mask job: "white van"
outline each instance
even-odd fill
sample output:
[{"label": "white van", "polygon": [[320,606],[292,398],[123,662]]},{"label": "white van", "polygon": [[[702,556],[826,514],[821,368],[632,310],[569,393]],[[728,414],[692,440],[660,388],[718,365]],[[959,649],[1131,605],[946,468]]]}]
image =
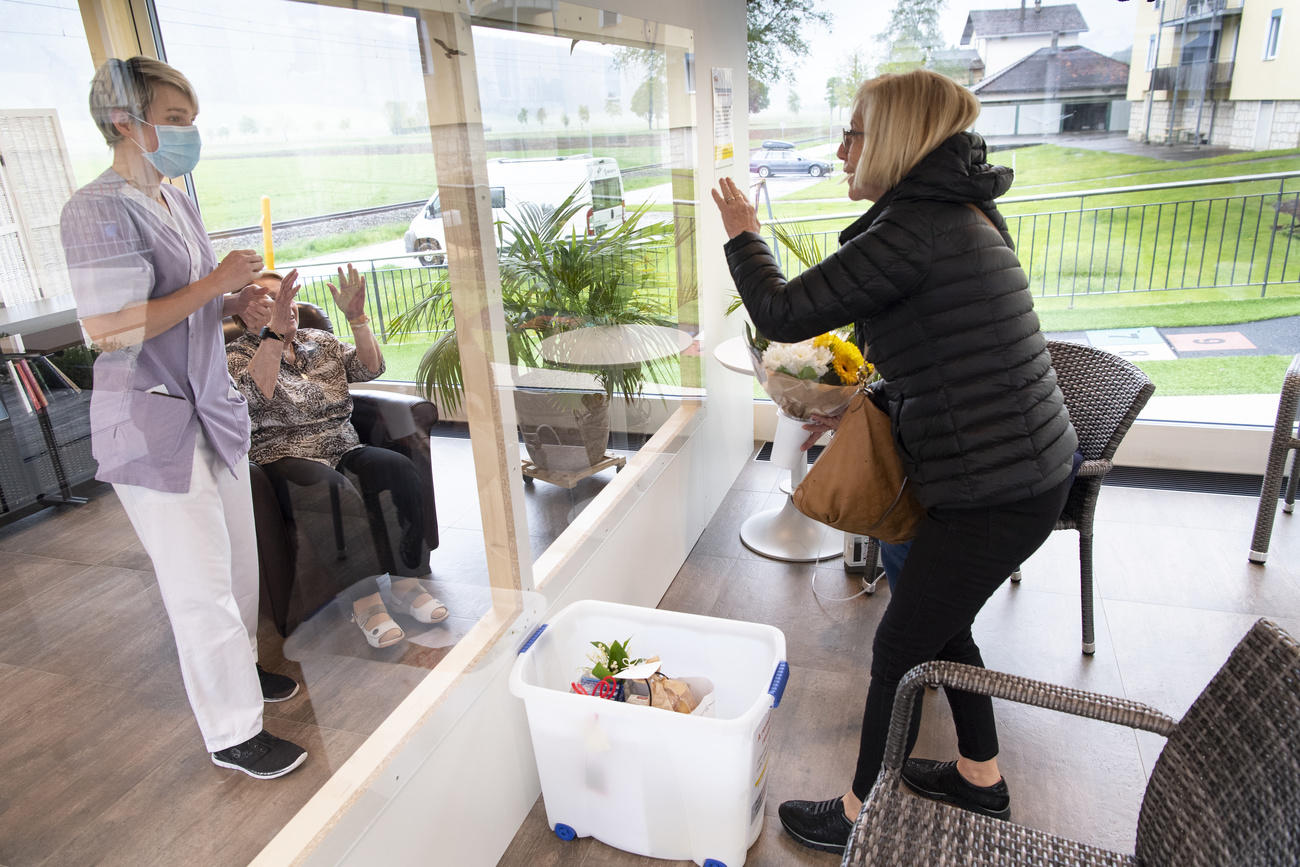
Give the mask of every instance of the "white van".
[{"label": "white van", "polygon": [[[610,225],[623,223],[625,215],[621,174],[616,159],[583,154],[565,157],[490,160],[487,164],[493,223],[503,221],[527,203],[553,209],[577,189],[577,202],[588,206],[575,216],[570,227],[580,235],[591,235]],[[427,266],[443,264],[445,260],[445,231],[439,197],[436,192],[412,222],[404,237],[406,251],[419,254],[420,262]]]}]

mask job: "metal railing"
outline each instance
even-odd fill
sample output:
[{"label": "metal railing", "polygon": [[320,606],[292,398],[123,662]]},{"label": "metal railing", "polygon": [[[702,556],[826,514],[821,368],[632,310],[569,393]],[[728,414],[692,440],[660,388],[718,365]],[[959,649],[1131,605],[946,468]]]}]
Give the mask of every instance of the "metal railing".
[{"label": "metal railing", "polygon": [[[1000,199],[999,205],[1034,294],[1040,297],[1065,297],[1168,290],[1257,287],[1262,298],[1270,286],[1300,283],[1300,244],[1296,212],[1300,203],[1300,172],[1274,173]],[[1187,188],[1245,184],[1260,190],[1247,193],[1160,202],[1134,201],[1148,193]],[[831,220],[842,226],[859,214],[848,213],[814,218],[790,218],[768,222],[789,225]],[[774,241],[773,246],[784,273],[796,273],[803,267]],[[826,252],[838,246],[837,231],[809,232]],[[1069,200],[1078,204],[1070,208],[1051,207]]]},{"label": "metal railing", "polygon": [[[1300,283],[1300,171],[1296,171],[1005,198],[998,201],[1035,296],[1075,298],[1110,294],[1198,289],[1258,287],[1260,298],[1272,287]],[[408,254],[352,261],[367,278],[372,326],[382,342],[388,340],[391,320],[430,293],[447,266],[418,267]],[[843,213],[822,216],[771,220],[766,224],[803,225],[834,221],[836,229],[800,233],[815,238],[827,254],[838,246],[838,231],[861,214]],[[333,279],[328,272],[304,277],[298,298],[322,306],[345,334],[346,322],[336,309],[326,284]],[[1160,202],[1133,201],[1146,194],[1224,185],[1257,187],[1251,192]],[[797,274],[803,267],[773,238],[772,246],[786,275]],[[656,267],[666,274],[674,267],[673,247],[655,249]],[[309,270],[331,268],[340,263],[314,263]]]},{"label": "metal railing", "polygon": [[1235,62],[1209,62],[1203,61],[1171,66],[1152,68],[1149,90],[1158,91],[1174,90],[1198,92],[1219,87],[1228,87],[1232,82]]},{"label": "metal railing", "polygon": [[[393,319],[433,293],[445,291],[446,264],[427,266],[416,265],[414,253],[394,256],[312,263],[301,267],[308,272],[301,279],[297,300],[312,303],[322,308],[330,317],[337,333],[342,337],[350,334],[346,321],[334,302],[327,284],[337,280],[332,268],[353,264],[366,279],[368,307],[372,330],[381,342],[388,342]],[[673,247],[657,247],[647,251],[652,260],[654,271],[665,274],[673,273]]]}]

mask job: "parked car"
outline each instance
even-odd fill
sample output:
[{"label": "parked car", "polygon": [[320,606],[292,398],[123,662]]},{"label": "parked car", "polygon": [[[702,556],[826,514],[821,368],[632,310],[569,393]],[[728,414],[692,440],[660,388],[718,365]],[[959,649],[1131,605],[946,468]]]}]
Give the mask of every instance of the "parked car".
[{"label": "parked car", "polygon": [[790,148],[765,148],[752,153],[750,157],[749,170],[764,178],[774,174],[788,173],[793,174],[807,174],[813,177],[820,177],[832,171],[832,164],[827,161],[806,156]]}]

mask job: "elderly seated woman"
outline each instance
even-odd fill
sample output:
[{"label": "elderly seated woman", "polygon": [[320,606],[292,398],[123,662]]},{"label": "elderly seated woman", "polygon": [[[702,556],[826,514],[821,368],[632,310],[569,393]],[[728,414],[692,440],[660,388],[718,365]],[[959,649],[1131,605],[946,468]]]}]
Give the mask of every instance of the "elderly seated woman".
[{"label": "elderly seated woman", "polygon": [[[352,403],[348,383],[373,380],[385,370],[382,353],[369,328],[365,308],[365,280],[350,264],[346,273],[339,268],[339,285],[328,284],[339,308],[349,320],[356,346],[346,344],[325,330],[298,328],[296,269],[284,277],[269,271],[255,281],[266,290],[269,303],[251,306],[240,321],[246,333],[226,346],[230,375],[247,399],[252,430],[250,456],[270,478],[286,514],[296,514],[292,500],[297,494],[325,483],[339,485],[344,473],[365,493],[389,492],[401,527],[398,562],[381,564],[390,578],[389,604],[421,623],[437,623],[447,618],[448,610],[419,580],[428,577],[427,558],[423,563],[423,508],[414,465],[401,453],[362,444],[351,422]],[[381,572],[351,587],[352,618],[373,648],[385,648],[404,639],[404,632],[391,617],[382,592]]]}]

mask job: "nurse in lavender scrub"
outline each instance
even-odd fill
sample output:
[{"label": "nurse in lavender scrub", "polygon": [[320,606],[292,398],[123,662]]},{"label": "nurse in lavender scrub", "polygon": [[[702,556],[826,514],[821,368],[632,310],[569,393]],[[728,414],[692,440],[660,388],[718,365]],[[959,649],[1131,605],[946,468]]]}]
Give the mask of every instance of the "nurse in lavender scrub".
[{"label": "nurse in lavender scrub", "polygon": [[221,331],[222,316],[271,308],[264,290],[252,284],[262,267],[262,257],[249,250],[232,251],[218,264],[196,206],[181,188],[163,181],[190,173],[199,159],[198,100],[189,81],[177,69],[151,58],[111,59],[97,70],[90,86],[90,111],[112,152],[112,166],[73,195],[62,213],[61,234],[82,326],[103,352],[95,362],[91,407],[92,445],[100,480],[111,483],[152,563],[173,631],[186,692],[212,762],[265,780],[289,773],[306,759],[305,750],[262,729],[263,702],[287,700],[299,690],[295,681],[257,666],[258,565],[248,471],[249,421],[245,400],[229,380]]}]

